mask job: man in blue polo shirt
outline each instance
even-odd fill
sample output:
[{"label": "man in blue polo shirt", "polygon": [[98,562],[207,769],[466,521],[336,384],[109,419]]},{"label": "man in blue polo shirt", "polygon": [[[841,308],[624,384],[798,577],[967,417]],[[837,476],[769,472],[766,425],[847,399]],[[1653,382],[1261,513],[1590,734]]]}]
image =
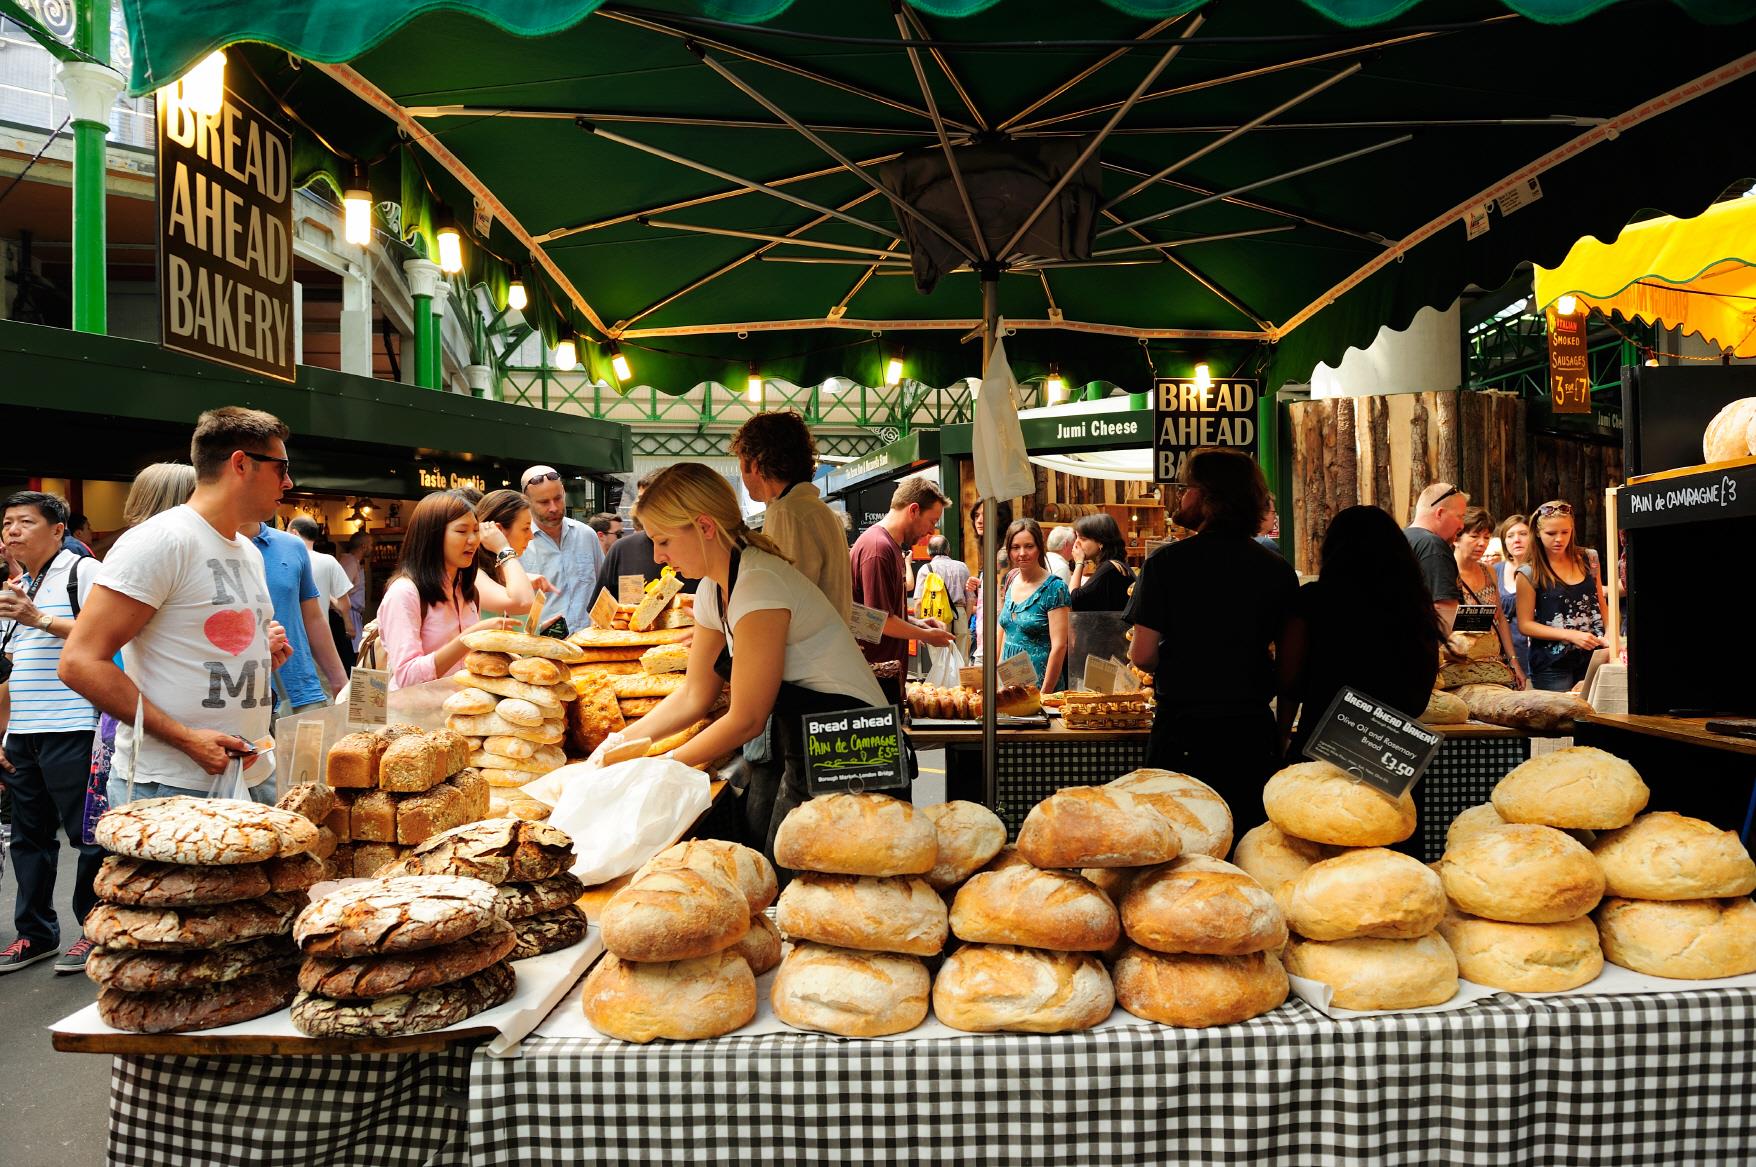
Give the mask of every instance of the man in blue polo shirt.
[{"label": "man in blue polo shirt", "polygon": [[262,554],[275,620],[284,626],[293,655],[276,671],[277,717],[327,706],[333,694],[347,683],[347,676],[329,633],[324,601],[317,587],[308,550],[300,537],[259,522],[253,532],[247,525],[238,532],[251,540]]}]

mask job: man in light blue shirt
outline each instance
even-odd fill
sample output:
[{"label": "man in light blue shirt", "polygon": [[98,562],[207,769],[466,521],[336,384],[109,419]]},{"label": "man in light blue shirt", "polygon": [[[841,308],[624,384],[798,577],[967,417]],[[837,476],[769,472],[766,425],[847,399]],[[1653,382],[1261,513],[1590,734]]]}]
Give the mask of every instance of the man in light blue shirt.
[{"label": "man in light blue shirt", "polygon": [[565,486],[558,471],[544,464],[528,468],[521,477],[521,488],[530,504],[533,518],[532,540],[519,558],[528,575],[543,577],[551,587],[544,611],[545,621],[557,613],[564,615],[569,629],[576,631],[590,626],[590,607],[597,594],[604,554],[596,533],[583,522],[566,517]]},{"label": "man in light blue shirt", "polygon": [[333,693],[346,684],[347,676],[329,634],[325,604],[316,585],[309,553],[300,537],[260,522],[252,533],[247,526],[239,531],[261,551],[275,617],[285,628],[293,654],[276,672],[277,716],[326,707],[330,699],[319,676],[320,667]]}]

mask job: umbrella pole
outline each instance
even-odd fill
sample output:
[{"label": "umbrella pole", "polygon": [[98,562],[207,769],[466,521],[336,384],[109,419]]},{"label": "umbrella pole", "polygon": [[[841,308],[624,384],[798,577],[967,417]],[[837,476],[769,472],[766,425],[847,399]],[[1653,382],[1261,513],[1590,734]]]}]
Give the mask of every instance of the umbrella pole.
[{"label": "umbrella pole", "polygon": [[[981,545],[983,678],[982,747],[984,804],[998,812],[996,723],[997,709],[997,608],[998,582],[996,578],[998,500],[986,497],[982,501],[984,523]],[[982,291],[983,323],[982,367],[985,371],[994,347],[997,321],[998,264],[984,264],[980,270]]]}]

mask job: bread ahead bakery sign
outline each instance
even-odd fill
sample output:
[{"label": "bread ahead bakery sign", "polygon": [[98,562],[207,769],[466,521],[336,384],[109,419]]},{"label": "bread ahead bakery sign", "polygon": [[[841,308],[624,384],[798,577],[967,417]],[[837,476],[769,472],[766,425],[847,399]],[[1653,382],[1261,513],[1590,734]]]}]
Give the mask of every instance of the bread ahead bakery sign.
[{"label": "bread ahead bakery sign", "polygon": [[1258,381],[1239,379],[1160,379],[1154,381],[1153,469],[1155,482],[1180,482],[1184,461],[1196,449],[1204,447],[1229,447],[1254,455],[1257,444],[1257,408],[1260,392]]},{"label": "bread ahead bakery sign", "polygon": [[177,100],[158,101],[158,209],[161,244],[160,285],[162,342],[165,347],[286,381],[295,380],[291,221],[290,134],[227,91],[220,112],[206,115]]}]

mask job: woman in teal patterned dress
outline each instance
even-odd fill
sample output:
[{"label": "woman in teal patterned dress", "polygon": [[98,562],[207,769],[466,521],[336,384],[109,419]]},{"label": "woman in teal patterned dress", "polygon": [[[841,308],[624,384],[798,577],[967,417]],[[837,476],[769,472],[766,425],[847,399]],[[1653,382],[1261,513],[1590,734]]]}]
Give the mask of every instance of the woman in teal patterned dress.
[{"label": "woman in teal patterned dress", "polygon": [[1029,655],[1044,692],[1056,691],[1070,642],[1070,594],[1065,583],[1047,569],[1044,553],[1045,543],[1042,529],[1034,519],[1017,519],[1007,529],[1004,543],[1013,571],[1007,576],[998,623],[1003,638],[997,662],[1022,651]]}]

